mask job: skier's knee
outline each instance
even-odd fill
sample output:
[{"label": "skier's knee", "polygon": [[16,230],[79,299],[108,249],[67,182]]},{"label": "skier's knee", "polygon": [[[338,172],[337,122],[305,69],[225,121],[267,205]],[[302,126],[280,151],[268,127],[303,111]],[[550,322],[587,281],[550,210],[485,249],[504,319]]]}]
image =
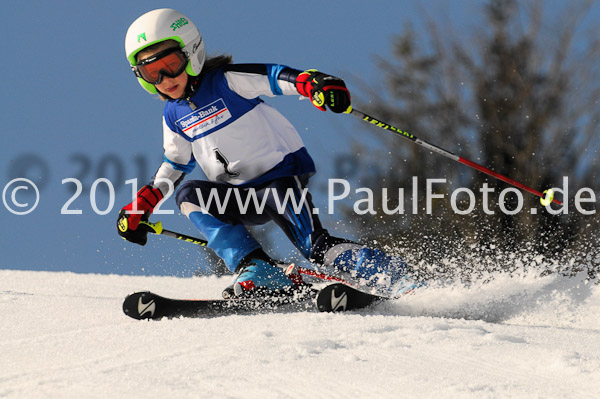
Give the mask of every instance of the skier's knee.
[{"label": "skier's knee", "polygon": [[191,181],[187,181],[182,183],[177,192],[175,198],[178,207],[181,209],[181,205],[185,202],[194,202],[192,196],[195,190],[192,186]]},{"label": "skier's knee", "polygon": [[353,242],[349,240],[332,236],[325,231],[323,232],[316,232],[313,236],[313,242],[310,260],[318,264],[325,264],[325,255],[333,248],[339,245],[344,244],[349,244],[358,245]]}]

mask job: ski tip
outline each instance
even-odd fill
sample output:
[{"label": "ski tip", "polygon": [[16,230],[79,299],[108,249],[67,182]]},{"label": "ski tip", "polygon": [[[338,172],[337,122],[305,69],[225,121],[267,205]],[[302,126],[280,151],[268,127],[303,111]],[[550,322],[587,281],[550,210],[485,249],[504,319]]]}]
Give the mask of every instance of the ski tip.
[{"label": "ski tip", "polygon": [[339,283],[335,283],[322,288],[318,293],[315,302],[317,309],[322,312],[340,312],[359,309],[369,306],[372,304],[386,298],[360,291],[350,286]]},{"label": "ski tip", "polygon": [[320,312],[337,312],[346,310],[348,302],[348,295],[345,286],[342,284],[332,284],[320,290],[317,295],[315,302],[317,307]]},{"label": "ski tip", "polygon": [[155,295],[148,291],[136,292],[129,295],[124,300],[122,308],[124,313],[128,316],[137,320],[150,319],[154,318],[156,309]]}]

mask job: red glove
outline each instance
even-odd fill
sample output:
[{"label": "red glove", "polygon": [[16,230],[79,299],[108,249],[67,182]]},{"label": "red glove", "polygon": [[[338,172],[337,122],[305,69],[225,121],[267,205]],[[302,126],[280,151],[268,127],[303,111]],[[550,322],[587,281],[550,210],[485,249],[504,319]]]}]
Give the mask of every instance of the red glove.
[{"label": "red glove", "polygon": [[147,221],[157,204],[162,200],[163,195],[158,188],[153,188],[148,184],[139,190],[134,201],[126,206],[120,211],[117,223],[117,231],[120,236],[127,240],[141,245],[145,245],[149,229],[139,228],[140,221],[145,220]]},{"label": "red glove", "polygon": [[338,113],[350,113],[352,109],[351,104],[350,94],[343,80],[339,78],[322,73],[315,70],[308,70],[298,75],[295,84],[297,89],[300,94],[310,99],[314,106],[323,111],[326,111],[325,105],[333,112]]}]

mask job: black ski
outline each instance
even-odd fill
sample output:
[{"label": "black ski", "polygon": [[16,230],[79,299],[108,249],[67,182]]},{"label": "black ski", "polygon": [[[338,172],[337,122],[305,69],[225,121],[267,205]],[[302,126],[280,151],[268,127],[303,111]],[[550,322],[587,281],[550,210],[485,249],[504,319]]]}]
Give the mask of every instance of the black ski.
[{"label": "black ski", "polygon": [[270,297],[219,299],[177,299],[167,298],[147,291],[145,292],[138,292],[128,295],[123,302],[123,313],[135,319],[151,319],[158,320],[163,318],[190,317],[212,317],[233,314],[276,311],[282,308],[288,308],[292,305],[300,306],[303,301],[311,297],[310,291],[298,293],[294,295],[286,295]]},{"label": "black ski", "polygon": [[335,283],[327,286],[318,291],[315,302],[319,311],[324,312],[336,312],[352,310],[363,308],[379,301],[388,299],[384,297],[363,292],[346,285],[339,283]]}]

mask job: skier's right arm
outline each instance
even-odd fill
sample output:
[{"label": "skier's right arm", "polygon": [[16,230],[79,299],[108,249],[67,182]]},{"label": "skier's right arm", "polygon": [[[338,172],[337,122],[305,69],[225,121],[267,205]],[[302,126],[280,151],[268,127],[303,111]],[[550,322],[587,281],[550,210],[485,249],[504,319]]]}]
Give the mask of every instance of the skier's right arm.
[{"label": "skier's right arm", "polygon": [[156,206],[164,196],[171,195],[173,191],[183,179],[195,166],[195,161],[192,155],[191,144],[171,129],[163,118],[163,125],[164,161],[149,184],[140,189],[133,201],[121,209],[117,222],[117,230],[119,235],[128,241],[141,245],[146,245],[148,229],[140,225],[140,221],[147,221]]},{"label": "skier's right arm", "polygon": [[157,204],[161,201],[164,196],[159,188],[154,188],[150,185],[146,185],[140,189],[132,202],[121,209],[117,222],[117,230],[119,235],[128,241],[141,245],[146,245],[147,237],[148,230],[139,226],[142,220],[147,221]]}]

